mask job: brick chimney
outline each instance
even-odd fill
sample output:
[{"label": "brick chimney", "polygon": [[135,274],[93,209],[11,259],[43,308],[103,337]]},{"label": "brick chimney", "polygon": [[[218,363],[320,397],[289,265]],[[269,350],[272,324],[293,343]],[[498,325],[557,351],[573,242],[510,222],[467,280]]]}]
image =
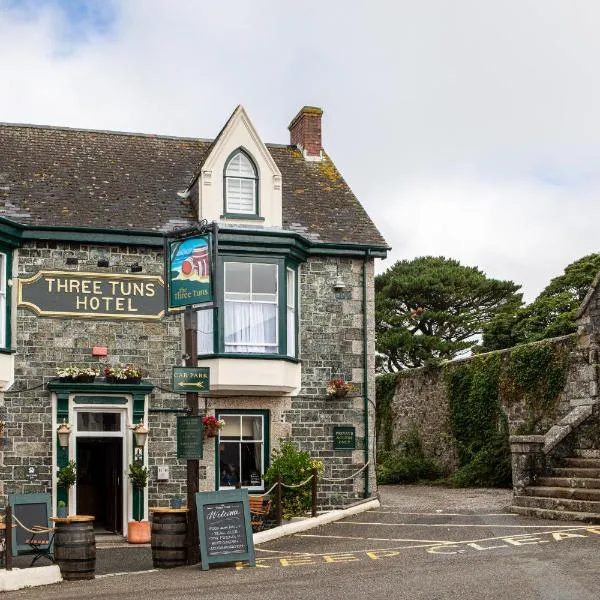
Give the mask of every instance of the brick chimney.
[{"label": "brick chimney", "polygon": [[318,161],[322,159],[321,119],[323,112],[321,108],[310,106],[304,106],[293,119],[288,127],[290,134],[290,141],[291,145],[296,145],[302,152],[306,160],[313,161]]}]

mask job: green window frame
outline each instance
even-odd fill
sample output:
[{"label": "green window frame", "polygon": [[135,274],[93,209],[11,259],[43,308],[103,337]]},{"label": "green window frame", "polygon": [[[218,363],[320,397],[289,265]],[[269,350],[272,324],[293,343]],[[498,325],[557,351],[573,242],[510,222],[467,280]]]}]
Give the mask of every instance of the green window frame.
[{"label": "green window frame", "polygon": [[[264,481],[262,477],[269,467],[270,447],[270,411],[261,409],[216,409],[215,414],[216,418],[225,420],[238,417],[242,420],[246,416],[246,422],[253,417],[262,417],[262,470],[259,474],[261,478],[259,485],[253,485],[248,481],[244,485],[244,480],[240,481],[241,485],[251,491],[264,491]],[[221,448],[221,444],[228,444],[232,446],[239,443],[240,461],[241,468],[240,468],[242,480],[244,476],[244,460],[243,456],[244,446],[243,431],[242,429],[239,442],[233,439],[227,440],[221,440],[221,431],[215,439],[215,489],[231,489],[235,487],[236,481],[232,480],[225,485],[221,485],[224,468],[222,457],[226,450]],[[256,439],[247,440],[247,446],[256,443]]]},{"label": "green window frame", "polygon": [[[211,309],[198,312],[198,355],[202,357],[271,358],[277,358],[298,361],[298,325],[299,319],[298,302],[299,298],[298,281],[298,264],[287,259],[277,257],[226,255],[220,254],[217,267],[218,275],[223,284],[218,286],[218,305],[223,308],[217,311]],[[277,340],[272,352],[249,352],[227,351],[225,337],[225,319],[224,315],[226,294],[225,285],[226,263],[242,263],[254,265],[277,265]]]},{"label": "green window frame", "polygon": [[12,276],[12,253],[10,250],[0,247],[0,353],[9,353],[11,350],[11,295],[8,283]]},{"label": "green window frame", "polygon": [[[250,153],[241,147],[233,151],[226,160],[223,171],[223,203],[224,217],[246,219],[260,219],[259,204],[259,173],[256,163]],[[252,204],[250,208],[244,208],[244,196],[251,190]]]}]

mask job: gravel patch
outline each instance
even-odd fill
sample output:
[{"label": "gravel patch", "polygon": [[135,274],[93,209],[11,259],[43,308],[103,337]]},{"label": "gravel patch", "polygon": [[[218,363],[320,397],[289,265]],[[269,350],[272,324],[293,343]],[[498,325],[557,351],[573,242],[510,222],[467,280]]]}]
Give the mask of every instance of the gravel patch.
[{"label": "gravel patch", "polygon": [[393,507],[408,512],[428,512],[443,511],[478,513],[499,513],[510,512],[509,508],[512,502],[512,489],[484,488],[449,488],[415,485],[379,485],[378,489],[382,506]]}]

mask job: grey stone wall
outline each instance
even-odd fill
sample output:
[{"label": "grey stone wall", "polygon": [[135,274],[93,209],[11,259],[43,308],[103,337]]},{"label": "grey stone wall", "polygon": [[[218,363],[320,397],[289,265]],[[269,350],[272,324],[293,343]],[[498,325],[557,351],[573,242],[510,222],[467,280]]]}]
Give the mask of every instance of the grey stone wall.
[{"label": "grey stone wall", "polygon": [[[15,383],[0,399],[0,413],[7,422],[7,441],[3,452],[0,443],[0,494],[50,491],[52,474],[51,435],[52,413],[50,395],[45,385],[55,376],[57,367],[73,364],[94,366],[118,363],[135,363],[147,373],[147,379],[157,386],[149,403],[154,407],[184,407],[185,401],[182,396],[164,392],[159,388],[170,389],[171,365],[178,364],[182,353],[180,317],[170,317],[160,322],[144,322],[104,320],[41,318],[26,309],[13,310],[16,326]],[[29,277],[41,270],[48,270],[126,273],[127,267],[135,261],[142,265],[144,274],[163,274],[162,252],[142,247],[112,247],[77,244],[58,244],[50,242],[29,243],[19,250],[14,277]],[[172,492],[184,490],[187,465],[175,458],[175,415],[149,413],[151,440],[148,445],[150,470],[149,491],[149,505],[165,504]],[[157,464],[169,464],[171,480],[166,483],[156,481]],[[100,359],[91,357],[92,346],[107,346],[110,356]],[[38,479],[30,482],[26,476],[29,465],[38,468]],[[97,263],[101,256],[109,256],[110,268],[98,268]],[[76,257],[79,263],[74,267],[66,265],[66,257]]]},{"label": "grey stone wall", "polygon": [[[393,444],[397,444],[402,435],[414,426],[418,430],[426,455],[437,460],[445,474],[451,474],[458,466],[458,454],[456,444],[451,429],[449,405],[444,378],[446,371],[473,359],[465,358],[434,368],[423,368],[402,372],[399,377],[394,398],[391,404],[392,432]],[[553,412],[548,414],[541,424],[541,429],[545,431],[571,411],[572,405],[589,394],[593,387],[593,374],[588,367],[586,350],[576,346],[569,354],[567,383],[563,392],[559,395]],[[509,402],[500,395],[499,401],[507,417],[510,435],[517,433],[520,427],[527,422],[528,411],[524,401]],[[573,343],[572,335],[543,342],[569,348]],[[508,359],[512,349],[499,352],[504,362]]]},{"label": "grey stone wall", "polygon": [[[363,260],[321,258],[310,260],[300,268],[300,357],[302,361],[302,390],[298,397],[207,398],[206,405],[210,415],[217,408],[269,409],[271,416],[271,448],[276,446],[280,438],[290,435],[299,446],[324,462],[326,478],[342,479],[364,466],[363,333]],[[0,399],[0,417],[7,421],[5,447],[0,439],[0,503],[6,494],[51,490],[52,466],[51,442],[52,430],[52,406],[46,385],[55,375],[57,367],[73,364],[96,366],[111,363],[135,363],[146,372],[145,378],[156,386],[150,400],[150,408],[184,408],[186,397],[171,393],[171,366],[180,363],[182,352],[182,325],[180,317],[171,317],[155,322],[41,318],[26,309],[13,310],[16,335],[15,384]],[[33,242],[18,251],[14,277],[29,277],[41,270],[125,273],[134,261],[142,265],[144,274],[163,274],[162,252],[153,248]],[[148,489],[149,506],[165,505],[173,493],[185,493],[186,463],[176,459],[176,413],[153,413],[150,409],[148,426],[151,432],[147,446],[150,475]],[[371,258],[367,264],[368,298],[368,332],[369,458],[373,460],[374,424],[374,266]],[[366,481],[363,473],[356,478],[341,482],[322,483],[318,488],[322,507],[340,506],[363,496]],[[334,425],[355,425],[357,432],[357,451],[333,451],[332,434]],[[341,376],[357,385],[357,394],[342,400],[328,400],[325,389],[327,380]],[[201,464],[201,489],[214,489],[214,446],[205,443],[205,456]],[[92,346],[105,346],[110,350],[107,358],[98,359],[91,356]],[[157,482],[158,465],[170,466],[169,482]],[[342,292],[334,292],[333,283],[340,276],[348,287]],[[376,492],[374,468],[369,468],[369,494]],[[38,467],[38,479],[30,483],[27,475],[28,466]],[[108,255],[110,268],[98,268],[97,260]],[[66,266],[66,257],[78,258],[77,266]]]},{"label": "grey stone wall", "polygon": [[[323,461],[325,466],[325,478],[344,479],[357,471],[365,464],[364,447],[365,441],[363,389],[365,384],[363,370],[363,261],[355,259],[323,258],[310,259],[301,269],[300,343],[302,364],[302,389],[300,395],[291,399],[291,408],[285,414],[285,420],[291,424],[291,436],[302,448]],[[368,365],[369,428],[368,435],[369,457],[373,462],[375,416],[373,411],[375,398],[374,369],[374,294],[373,261],[369,260],[367,265]],[[355,478],[337,482],[324,482],[319,487],[320,502],[327,506],[339,506],[363,497],[365,490],[365,472]],[[340,425],[356,425],[357,449],[353,451],[333,450],[333,428]],[[344,399],[329,399],[326,394],[327,381],[337,377],[342,377],[356,386],[358,391]],[[368,468],[368,490],[371,495],[376,491],[374,468]],[[333,284],[340,277],[347,287],[339,293],[333,289]]]}]

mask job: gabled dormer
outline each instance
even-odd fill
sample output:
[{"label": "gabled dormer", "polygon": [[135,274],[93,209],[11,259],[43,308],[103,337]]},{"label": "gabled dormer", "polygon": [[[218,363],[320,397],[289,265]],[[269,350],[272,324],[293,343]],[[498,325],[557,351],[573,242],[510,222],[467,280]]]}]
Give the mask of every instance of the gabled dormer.
[{"label": "gabled dormer", "polygon": [[281,174],[271,155],[252,124],[244,108],[240,104],[235,110],[213,143],[202,166],[198,183],[198,218],[225,224],[258,224],[270,227],[282,227],[282,181]]}]

